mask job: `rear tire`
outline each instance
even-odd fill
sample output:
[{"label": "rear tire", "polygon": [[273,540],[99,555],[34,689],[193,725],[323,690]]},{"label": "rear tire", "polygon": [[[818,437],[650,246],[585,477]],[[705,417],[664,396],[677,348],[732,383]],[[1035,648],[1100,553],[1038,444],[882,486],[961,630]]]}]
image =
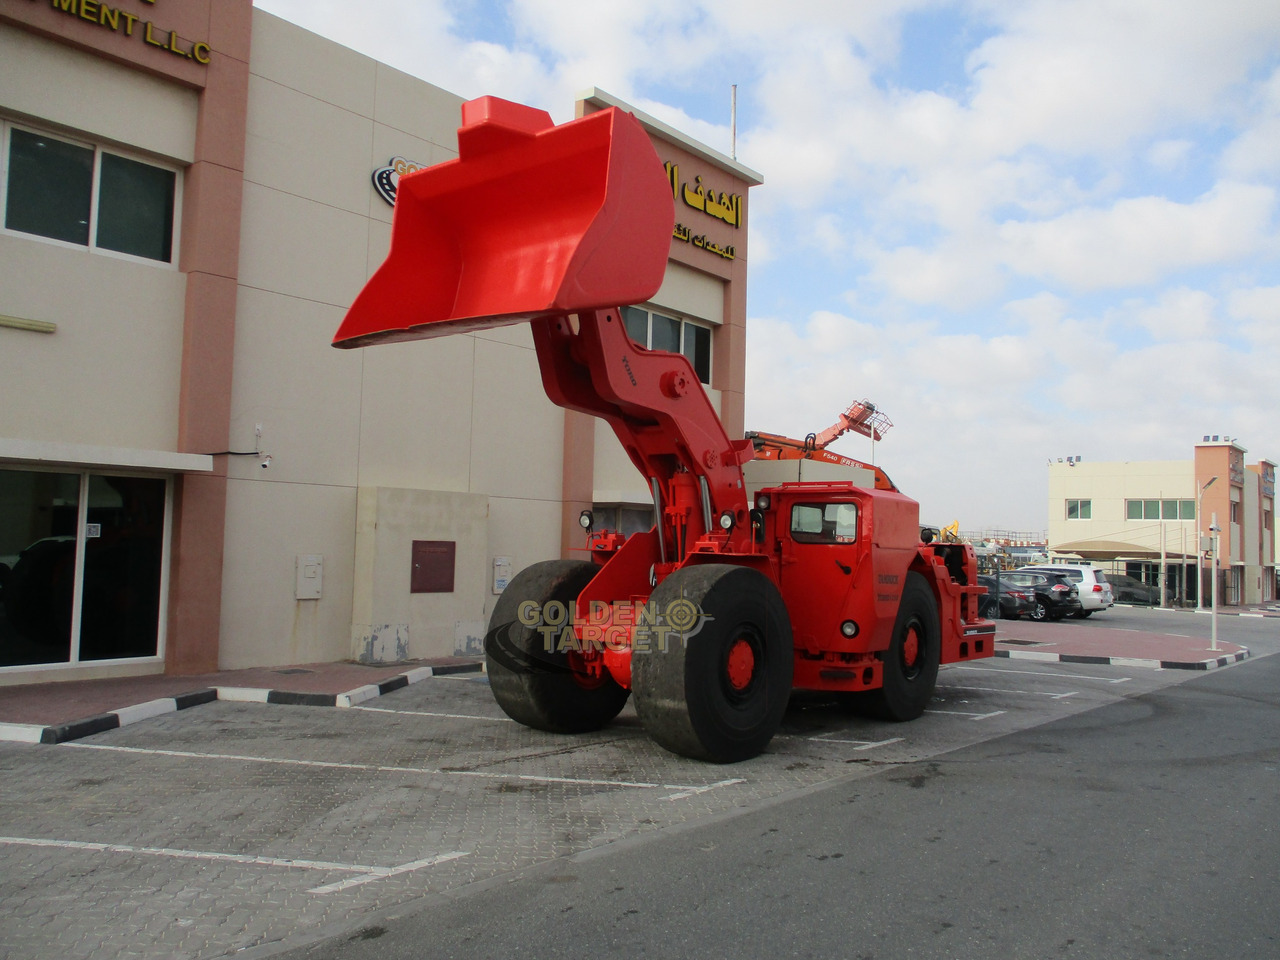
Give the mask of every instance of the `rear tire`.
[{"label": "rear tire", "polygon": [[[568,649],[560,650],[562,635],[573,616],[577,596],[601,569],[587,561],[557,560],[534,564],[515,576],[495,605],[485,642],[487,671],[492,691],[501,709],[512,719],[531,728],[556,733],[581,733],[599,729],[615,719],[630,694],[607,674],[597,678],[585,673],[579,660]],[[521,607],[530,600],[542,610],[554,601],[564,606],[567,621],[555,630],[550,643],[537,628],[541,622],[530,625],[521,622]],[[525,619],[531,618],[526,607]]]},{"label": "rear tire", "polygon": [[[664,639],[655,632],[645,643],[638,635],[632,656],[632,682],[637,713],[650,736],[663,747],[679,755],[717,763],[733,763],[761,754],[780,725],[790,697],[794,655],[789,615],[777,588],[767,576],[751,568],[724,564],[707,564],[683,568],[672,573],[651,594],[650,605],[660,618],[659,625],[674,628]],[[694,608],[703,616],[693,617]]]},{"label": "rear tire", "polygon": [[1072,617],[1079,619],[1086,619],[1092,615],[1096,611],[1090,610],[1083,610],[1073,614]]},{"label": "rear tire", "polygon": [[934,693],[940,660],[940,627],[937,603],[927,580],[920,573],[910,572],[907,576],[890,645],[883,658],[883,687],[878,691],[868,694],[868,705],[873,713],[883,719],[902,722],[913,720],[922,715]]},{"label": "rear tire", "polygon": [[1030,619],[1037,622],[1044,622],[1048,617],[1048,610],[1043,601],[1037,598],[1030,614]]}]

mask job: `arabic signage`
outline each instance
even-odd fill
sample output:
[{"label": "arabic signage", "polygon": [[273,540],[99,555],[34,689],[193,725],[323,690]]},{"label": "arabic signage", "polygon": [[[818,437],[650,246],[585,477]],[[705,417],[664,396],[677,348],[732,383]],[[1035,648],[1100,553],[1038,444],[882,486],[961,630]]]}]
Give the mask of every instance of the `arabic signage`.
[{"label": "arabic signage", "polygon": [[420,170],[425,168],[426,164],[417,163],[400,156],[391,157],[385,166],[375,169],[372,175],[373,184],[378,194],[390,205],[394,206],[400,176]]},{"label": "arabic signage", "polygon": [[728,260],[733,260],[736,256],[736,248],[732,245],[719,245],[704,235],[700,234],[693,234],[691,228],[680,223],[676,223],[673,233],[674,239],[687,243]]},{"label": "arabic signage", "polygon": [[665,167],[672,189],[674,200],[682,200],[687,207],[701,211],[736,228],[741,225],[741,213],[742,195],[719,192],[718,199],[716,191],[703,188],[701,175],[696,176],[692,187],[687,183],[681,184],[678,163],[666,162]]},{"label": "arabic signage", "polygon": [[1242,451],[1236,448],[1231,448],[1229,452],[1229,474],[1230,482],[1234,484],[1243,484],[1244,478],[1244,455]]},{"label": "arabic signage", "polygon": [[[54,10],[125,37],[137,37],[141,42],[202,65],[207,65],[211,59],[211,46],[206,40],[188,40],[180,37],[176,31],[163,28],[146,18],[98,0],[48,0]],[[140,0],[149,6],[154,6],[156,0]],[[38,3],[44,0],[31,0]]]},{"label": "arabic signage", "polygon": [[[691,182],[681,182],[679,164],[668,161],[664,165],[672,190],[673,198],[676,202],[738,229],[742,223],[742,195],[716,191],[704,186],[702,176],[697,174]],[[677,221],[673,233],[674,239],[691,245],[727,260],[736,259],[735,245],[716,242],[705,234],[696,232],[696,228]]]}]

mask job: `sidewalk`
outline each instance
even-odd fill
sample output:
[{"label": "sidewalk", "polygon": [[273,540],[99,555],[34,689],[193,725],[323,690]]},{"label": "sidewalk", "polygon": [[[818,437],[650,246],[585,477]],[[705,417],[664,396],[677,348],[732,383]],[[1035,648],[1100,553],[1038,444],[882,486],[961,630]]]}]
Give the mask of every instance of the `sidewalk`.
[{"label": "sidewalk", "polygon": [[1090,621],[1035,622],[1027,620],[997,621],[996,657],[1083,663],[1124,665],[1165,669],[1207,670],[1237,662],[1249,656],[1248,648],[1220,640],[1215,651],[1208,639],[1117,628]]},{"label": "sidewalk", "polygon": [[192,676],[167,675],[0,686],[0,741],[57,743],[216,700],[231,700],[323,706],[351,706],[434,675],[481,671],[482,664],[475,659],[445,658],[386,665],[367,665],[351,662],[340,662],[245,669]]}]

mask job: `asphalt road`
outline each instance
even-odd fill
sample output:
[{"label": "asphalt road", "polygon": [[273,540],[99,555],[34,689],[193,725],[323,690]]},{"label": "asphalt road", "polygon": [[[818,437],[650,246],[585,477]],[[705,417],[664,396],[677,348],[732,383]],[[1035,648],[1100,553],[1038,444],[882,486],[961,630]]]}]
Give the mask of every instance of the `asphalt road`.
[{"label": "asphalt road", "polygon": [[[1280,954],[1280,660],[1268,656],[918,762],[886,763],[876,774],[831,781],[765,803],[595,849],[389,913],[353,932],[285,956],[300,958],[652,957],[815,958],[1092,958],[1181,957],[1254,960]],[[1274,620],[1258,629],[1274,636]]]}]

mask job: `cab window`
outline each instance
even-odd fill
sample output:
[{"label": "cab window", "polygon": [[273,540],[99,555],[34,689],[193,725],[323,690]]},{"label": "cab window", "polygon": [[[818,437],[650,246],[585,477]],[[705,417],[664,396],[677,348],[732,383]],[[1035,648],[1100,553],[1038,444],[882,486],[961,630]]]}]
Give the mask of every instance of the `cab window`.
[{"label": "cab window", "polygon": [[800,503],[793,506],[791,514],[791,532],[794,540],[801,543],[851,543],[856,541],[858,512],[856,503]]}]

